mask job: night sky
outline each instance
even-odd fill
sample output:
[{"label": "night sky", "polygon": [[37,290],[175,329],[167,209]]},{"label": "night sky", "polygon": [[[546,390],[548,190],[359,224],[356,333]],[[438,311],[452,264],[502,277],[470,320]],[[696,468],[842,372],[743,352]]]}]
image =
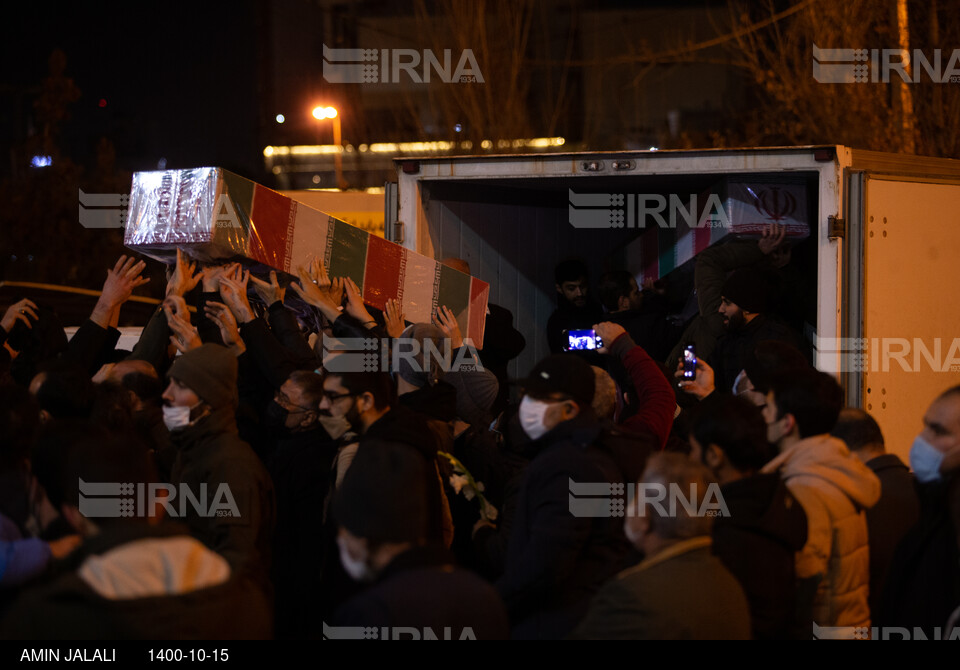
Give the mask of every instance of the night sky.
[{"label": "night sky", "polygon": [[3,101],[0,124],[4,149],[25,136],[33,92],[46,76],[49,54],[58,47],[67,55],[67,74],[81,91],[81,98],[71,106],[71,119],[63,124],[62,149],[77,163],[91,165],[98,140],[105,136],[115,143],[118,169],[125,171],[155,169],[164,157],[168,168],[218,165],[257,178],[263,170],[258,138],[257,99],[257,5],[249,0],[233,2],[166,2],[152,10],[136,3],[35,3],[7,6],[0,43],[4,65],[0,85]]}]

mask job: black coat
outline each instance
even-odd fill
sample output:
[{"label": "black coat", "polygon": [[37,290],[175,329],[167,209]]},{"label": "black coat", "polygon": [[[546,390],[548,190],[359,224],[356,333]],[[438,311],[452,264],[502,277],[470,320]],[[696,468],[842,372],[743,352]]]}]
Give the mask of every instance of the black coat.
[{"label": "black coat", "polygon": [[[378,576],[377,582],[343,605],[335,616],[335,627],[375,627],[378,635],[388,626],[390,639],[430,639],[431,633],[438,639],[475,639],[480,640],[507,639],[509,631],[506,612],[497,592],[487,583],[472,573],[455,567],[450,556],[442,550],[432,547],[419,547],[407,551],[395,557]],[[329,638],[351,635],[354,631],[324,629],[325,636]]]},{"label": "black coat", "polygon": [[270,476],[249,445],[238,437],[232,408],[222,406],[192,426],[169,433],[171,443],[178,452],[171,473],[171,482],[176,485],[187,485],[195,497],[205,488],[209,502],[214,501],[221,483],[227,485],[239,511],[237,516],[200,516],[191,504],[185,504],[186,517],[182,519],[195,537],[228,560],[234,571],[251,576],[266,586],[269,571],[275,518],[275,496]]},{"label": "black coat", "polygon": [[738,331],[728,332],[719,339],[710,360],[715,373],[715,387],[725,393],[732,393],[731,387],[749,355],[759,342],[766,340],[774,340],[783,342],[799,349],[802,345],[801,338],[784,323],[761,313]]},{"label": "black coat", "polygon": [[960,477],[951,480],[933,482],[921,485],[917,489],[921,504],[920,519],[899,544],[892,560],[875,625],[890,627],[921,628],[931,640],[936,627],[943,628],[951,614],[960,604],[960,551],[958,547],[958,530],[954,520],[960,512],[957,507],[960,496]]},{"label": "black coat", "polygon": [[277,637],[307,637],[315,630],[319,623],[319,610],[316,604],[321,595],[319,566],[324,552],[324,538],[318,512],[327,496],[331,475],[331,466],[337,450],[337,444],[319,424],[315,429],[284,436],[278,440],[267,465],[275,488],[277,505],[277,522],[273,548],[273,577],[276,595]]},{"label": "black coat", "polygon": [[621,568],[629,546],[622,531],[623,519],[617,516],[601,517],[575,516],[570,509],[570,482],[623,484],[627,480],[610,452],[596,445],[602,427],[588,410],[559,425],[531,445],[539,451],[526,469],[519,493],[504,575],[496,584],[510,612],[513,636],[523,638],[558,639],[567,635],[584,615],[591,599],[601,585]]},{"label": "black coat", "polygon": [[721,494],[731,516],[716,518],[713,530],[713,551],[742,585],[750,607],[752,635],[756,639],[784,639],[790,637],[796,614],[796,599],[795,553],[804,547],[807,537],[807,519],[804,510],[791,494],[777,473],[751,476],[721,486]]},{"label": "black coat", "polygon": [[908,467],[894,454],[885,454],[869,460],[866,464],[881,480],[881,496],[877,504],[866,511],[868,529],[870,560],[870,589],[869,602],[872,613],[878,611],[889,568],[898,545],[905,535],[918,522],[920,511],[915,480]]}]

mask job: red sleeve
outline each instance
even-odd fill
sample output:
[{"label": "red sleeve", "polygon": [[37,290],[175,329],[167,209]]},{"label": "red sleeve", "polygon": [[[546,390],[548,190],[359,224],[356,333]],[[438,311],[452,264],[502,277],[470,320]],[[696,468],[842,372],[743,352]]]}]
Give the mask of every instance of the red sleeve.
[{"label": "red sleeve", "polygon": [[610,349],[619,350],[620,357],[635,387],[637,398],[638,412],[620,425],[625,429],[637,432],[651,432],[659,441],[661,450],[665,446],[672,427],[676,406],[676,399],[670,384],[654,360],[647,354],[643,348],[634,344],[627,334],[622,334]]}]

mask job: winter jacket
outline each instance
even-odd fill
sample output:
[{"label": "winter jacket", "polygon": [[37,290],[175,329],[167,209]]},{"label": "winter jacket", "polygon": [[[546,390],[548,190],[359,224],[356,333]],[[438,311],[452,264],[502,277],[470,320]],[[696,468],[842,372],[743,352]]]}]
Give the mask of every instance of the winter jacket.
[{"label": "winter jacket", "polygon": [[921,512],[919,520],[905,535],[896,550],[890,566],[886,586],[882,594],[877,625],[889,627],[921,628],[932,639],[935,628],[942,627],[944,631],[948,619],[960,604],[960,548],[957,541],[960,536],[960,478],[955,476],[919,485],[917,489]]},{"label": "winter jacket", "polygon": [[335,617],[336,627],[324,630],[327,637],[338,637],[340,627],[373,627],[380,631],[390,629],[391,639],[428,639],[432,634],[439,639],[507,639],[509,632],[506,613],[502,602],[494,589],[475,574],[455,566],[450,555],[435,547],[427,546],[413,548],[393,558],[378,577],[376,582],[342,606]]},{"label": "winter jacket", "polygon": [[575,516],[570,509],[570,482],[622,484],[627,480],[610,452],[596,443],[602,429],[590,411],[585,411],[572,419],[561,423],[529,446],[538,450],[524,474],[519,493],[504,573],[497,585],[510,613],[514,638],[558,639],[567,635],[584,615],[591,599],[602,584],[620,569],[628,548],[620,517]]},{"label": "winter jacket", "polygon": [[751,353],[760,342],[767,340],[780,341],[800,349],[802,345],[800,337],[784,324],[771,315],[760,314],[739,330],[728,332],[718,340],[710,361],[715,373],[715,384],[717,389],[724,393],[731,393],[733,384]]},{"label": "winter jacket", "polygon": [[750,606],[752,634],[755,639],[784,639],[793,635],[797,608],[796,595],[795,556],[805,545],[807,538],[807,519],[804,511],[776,472],[742,478],[721,486],[721,494],[730,514],[716,518],[713,528],[713,552],[739,581],[743,588]]},{"label": "winter jacket", "polygon": [[702,536],[679,541],[635,566],[623,571],[605,585],[591,602],[589,612],[571,636],[575,639],[608,639],[635,640],[748,639],[750,634],[748,605],[742,589],[735,578],[710,551],[710,537]]},{"label": "winter jacket", "polygon": [[[659,367],[641,347],[636,346],[628,334],[623,334],[608,346],[611,354],[621,360],[633,383],[638,409],[637,413],[620,423],[623,429],[642,435],[650,435],[656,442],[658,448],[663,449],[672,428],[676,405],[675,395],[668,380],[664,376]],[[631,471],[629,481],[636,481]],[[639,479],[640,471],[635,475]]]},{"label": "winter jacket", "polygon": [[154,527],[144,522],[117,522],[103,528],[60,564],[58,573],[45,583],[25,592],[0,625],[0,636],[10,639],[262,639],[271,636],[269,604],[256,586],[233,575],[227,561],[189,536],[181,525],[164,523]]},{"label": "winter jacket", "polygon": [[888,453],[876,457],[866,462],[867,467],[871,469],[881,481],[881,494],[879,502],[866,512],[870,549],[870,605],[872,614],[879,611],[880,599],[885,586],[890,565],[898,545],[906,534],[919,521],[920,509],[914,477],[897,455]]},{"label": "winter jacket", "polygon": [[797,555],[796,566],[798,580],[820,576],[813,608],[814,622],[821,626],[870,626],[870,613],[868,603],[869,581],[869,552],[866,519],[863,510],[876,504],[880,496],[880,481],[873,472],[852,455],[841,440],[822,434],[798,441],[778,455],[762,469],[763,473],[780,472],[790,491],[803,507],[808,519],[807,543]]},{"label": "winter jacket", "polygon": [[[208,507],[215,501],[221,503],[216,514],[203,516],[197,513],[192,504],[185,504],[186,516],[184,520],[192,534],[229,561],[235,572],[249,575],[265,584],[270,564],[272,538],[275,521],[275,503],[272,482],[263,465],[248,444],[239,438],[232,408],[224,405],[191,426],[170,432],[170,440],[177,452],[170,479],[175,485],[188,487],[193,495],[199,497],[201,491],[206,490]],[[234,515],[222,505],[230,501],[217,493],[226,484],[239,513]]]}]

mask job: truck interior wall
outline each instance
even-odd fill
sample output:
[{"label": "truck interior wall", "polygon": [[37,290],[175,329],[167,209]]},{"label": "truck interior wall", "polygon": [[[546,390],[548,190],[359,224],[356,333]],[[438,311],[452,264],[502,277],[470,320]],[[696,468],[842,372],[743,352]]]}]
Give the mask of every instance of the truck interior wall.
[{"label": "truck interior wall", "polygon": [[559,260],[571,256],[581,257],[589,263],[593,281],[603,272],[600,260],[611,252],[611,231],[578,230],[569,225],[567,210],[543,207],[430,199],[424,204],[429,225],[429,236],[433,249],[420,251],[439,259],[454,256],[469,261],[472,274],[490,283],[490,301],[510,310],[514,316],[514,325],[527,339],[527,348],[511,363],[510,376],[517,377],[525,375],[537,361],[549,354],[545,332],[546,321],[557,306],[553,275],[554,267]]},{"label": "truck interior wall", "polygon": [[[724,176],[699,174],[695,175],[640,175],[629,178],[542,180],[536,184],[517,179],[507,186],[501,181],[421,181],[421,206],[427,234],[418,238],[418,252],[440,259],[453,256],[468,260],[473,274],[491,284],[490,301],[507,308],[514,314],[514,324],[527,339],[527,349],[512,363],[511,376],[523,376],[536,362],[549,353],[545,333],[546,322],[557,304],[553,272],[556,262],[575,255],[588,263],[592,289],[604,271],[624,268],[636,275],[640,269],[638,259],[626,259],[626,244],[641,232],[636,229],[577,229],[569,223],[568,187],[580,192],[613,191],[641,193],[701,193]],[[809,337],[816,325],[817,277],[817,246],[815,233],[795,247],[789,272],[794,286],[803,285],[790,307],[796,312],[790,324]],[[807,174],[808,212],[811,231],[816,231],[817,174]],[[672,283],[692,290],[692,261],[671,274]],[[763,179],[764,175],[741,175]],[[661,230],[665,236],[676,232]]]}]

